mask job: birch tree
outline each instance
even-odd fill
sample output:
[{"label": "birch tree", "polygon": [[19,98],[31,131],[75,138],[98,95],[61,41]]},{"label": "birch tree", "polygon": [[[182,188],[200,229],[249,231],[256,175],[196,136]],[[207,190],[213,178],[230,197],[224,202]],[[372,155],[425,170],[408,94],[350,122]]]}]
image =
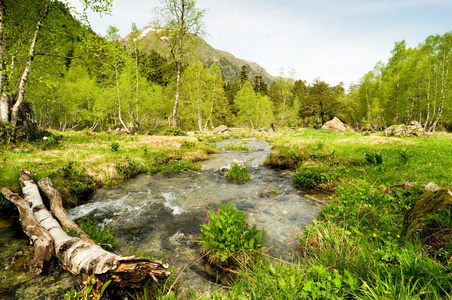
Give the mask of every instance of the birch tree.
[{"label": "birch tree", "polygon": [[[41,40],[43,26],[48,20],[49,10],[54,9],[59,2],[54,0],[40,0],[36,1],[16,0],[0,0],[0,114],[0,124],[9,124],[13,129],[18,125],[19,115],[20,111],[25,103],[27,83],[37,55],[36,50]],[[108,12],[111,6],[111,0],[98,0],[94,1],[82,0],[85,10],[89,8],[100,13],[104,12]],[[25,63],[18,63],[18,58],[24,57]],[[22,29],[18,28],[19,25]]]},{"label": "birch tree", "polygon": [[196,35],[201,35],[205,34],[205,27],[203,19],[207,10],[197,9],[195,0],[160,0],[161,6],[154,8],[155,20],[152,24],[157,28],[161,29],[160,34],[162,39],[166,41],[171,60],[176,64],[176,90],[174,104],[172,112],[172,127],[179,127],[179,118],[178,111],[181,89],[181,83],[182,65],[192,51],[192,47],[195,41],[193,37]]}]

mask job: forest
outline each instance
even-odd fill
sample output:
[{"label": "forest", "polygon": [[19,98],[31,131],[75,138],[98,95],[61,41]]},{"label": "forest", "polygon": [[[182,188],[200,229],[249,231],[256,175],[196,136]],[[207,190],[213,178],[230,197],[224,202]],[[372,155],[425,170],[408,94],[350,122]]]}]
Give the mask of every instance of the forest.
[{"label": "forest", "polygon": [[[39,128],[100,131],[120,129],[129,132],[149,132],[160,126],[176,125],[183,130],[203,131],[223,124],[254,129],[269,128],[272,124],[282,127],[296,128],[300,126],[318,128],[335,116],[356,130],[365,125],[379,131],[391,125],[418,121],[429,133],[438,129],[451,129],[452,124],[450,107],[452,75],[450,71],[452,40],[451,33],[430,36],[416,48],[407,48],[404,41],[396,42],[388,62],[379,62],[355,84],[351,84],[346,92],[343,84],[331,86],[319,78],[310,83],[281,74],[271,83],[265,82],[260,75],[250,79],[248,68],[244,65],[233,80],[226,82],[220,68],[214,63],[204,65],[194,59],[194,54],[181,62],[180,83],[180,104],[177,113],[177,124],[172,124],[174,97],[177,87],[177,64],[169,57],[156,50],[159,45],[141,45],[140,31],[135,24],[131,24],[131,33],[125,38],[120,38],[117,28],[110,26],[105,38],[99,37],[87,26],[76,20],[62,3],[51,1],[48,15],[44,20],[35,43],[32,37],[43,8],[38,4],[18,1],[7,6],[4,28],[4,65],[2,90],[12,107],[19,99],[32,108]],[[2,101],[2,124],[8,124],[10,113]],[[22,3],[27,4],[26,17],[20,17]],[[27,67],[29,74],[25,82],[20,81]],[[32,60],[29,56],[31,44],[35,47]]]}]

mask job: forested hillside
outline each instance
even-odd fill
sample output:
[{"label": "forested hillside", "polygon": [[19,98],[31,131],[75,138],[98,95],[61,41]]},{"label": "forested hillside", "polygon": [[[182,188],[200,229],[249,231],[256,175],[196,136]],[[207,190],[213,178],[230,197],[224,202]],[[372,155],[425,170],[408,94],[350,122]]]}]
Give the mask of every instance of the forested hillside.
[{"label": "forested hillside", "polygon": [[[451,64],[452,33],[429,37],[416,48],[407,48],[405,42],[397,42],[387,63],[380,63],[346,92],[343,84],[332,86],[318,78],[311,83],[286,76],[272,77],[257,65],[240,60],[225,52],[214,49],[197,36],[190,35],[195,47],[190,50],[192,54],[183,61],[180,79],[180,104],[177,113],[178,125],[184,130],[203,130],[220,125],[241,126],[257,129],[274,125],[295,128],[301,126],[318,127],[335,116],[357,129],[365,124],[379,130],[393,124],[417,120],[429,131],[434,131],[441,125],[449,129],[452,127],[451,102]],[[116,28],[110,27],[105,39],[95,35],[90,28],[75,20],[61,2],[51,2],[49,12],[39,33],[32,60],[27,55],[33,41],[31,37],[43,11],[42,3],[30,5],[29,18],[15,17],[29,3],[25,0],[9,3],[7,12],[12,12],[5,20],[5,34],[8,53],[3,74],[8,74],[8,84],[2,83],[2,90],[12,105],[18,100],[20,76],[28,61],[33,61],[24,95],[25,102],[32,105],[39,128],[87,130],[107,130],[120,128],[130,133],[136,131],[148,132],[159,126],[171,126],[176,88],[176,65],[168,56],[164,45],[167,38],[156,33],[160,32],[150,27],[141,30],[131,23],[131,34],[121,39]],[[8,117],[0,106],[3,124],[8,123]]]}]

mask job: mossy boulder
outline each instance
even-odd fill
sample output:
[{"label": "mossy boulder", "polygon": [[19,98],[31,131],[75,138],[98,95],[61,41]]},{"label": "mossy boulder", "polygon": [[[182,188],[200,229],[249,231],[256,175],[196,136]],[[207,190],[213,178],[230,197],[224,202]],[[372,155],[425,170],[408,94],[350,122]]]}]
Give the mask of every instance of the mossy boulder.
[{"label": "mossy boulder", "polygon": [[421,239],[429,251],[433,253],[438,259],[444,259],[450,262],[452,261],[451,253],[452,249],[452,192],[447,189],[441,189],[432,193],[426,192],[414,205],[407,215],[408,235],[415,235]]},{"label": "mossy boulder", "polygon": [[427,135],[424,129],[419,123],[415,121],[411,121],[408,125],[402,124],[397,125],[393,125],[389,127],[384,130],[384,134],[385,136],[389,136],[404,137],[404,136],[413,137],[413,136],[422,137],[427,136]]},{"label": "mossy boulder", "polygon": [[444,188],[432,193],[424,193],[420,198],[413,206],[407,214],[407,222],[408,232],[419,231],[423,229],[425,222],[429,215],[433,215],[445,210],[449,210],[452,211],[452,192],[448,189]]}]

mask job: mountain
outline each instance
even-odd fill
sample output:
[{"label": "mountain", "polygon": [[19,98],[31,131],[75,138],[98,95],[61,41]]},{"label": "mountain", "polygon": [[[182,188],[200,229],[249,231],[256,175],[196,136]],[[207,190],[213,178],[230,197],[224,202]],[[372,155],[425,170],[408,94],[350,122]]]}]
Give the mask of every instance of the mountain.
[{"label": "mountain", "polygon": [[[228,52],[216,49],[211,46],[203,39],[194,35],[195,41],[194,57],[190,59],[189,64],[199,60],[208,67],[214,63],[218,65],[221,70],[226,82],[232,82],[240,73],[242,66],[246,65],[249,71],[249,79],[253,80],[255,76],[260,75],[269,85],[274,81],[275,77],[271,75],[262,67],[256,63],[244,60],[236,57]],[[141,51],[149,51],[153,50],[158,52],[162,56],[167,57],[163,38],[158,36],[159,30],[151,27],[144,27],[138,34],[138,46]],[[120,41],[127,46],[130,45],[130,34]]]}]

